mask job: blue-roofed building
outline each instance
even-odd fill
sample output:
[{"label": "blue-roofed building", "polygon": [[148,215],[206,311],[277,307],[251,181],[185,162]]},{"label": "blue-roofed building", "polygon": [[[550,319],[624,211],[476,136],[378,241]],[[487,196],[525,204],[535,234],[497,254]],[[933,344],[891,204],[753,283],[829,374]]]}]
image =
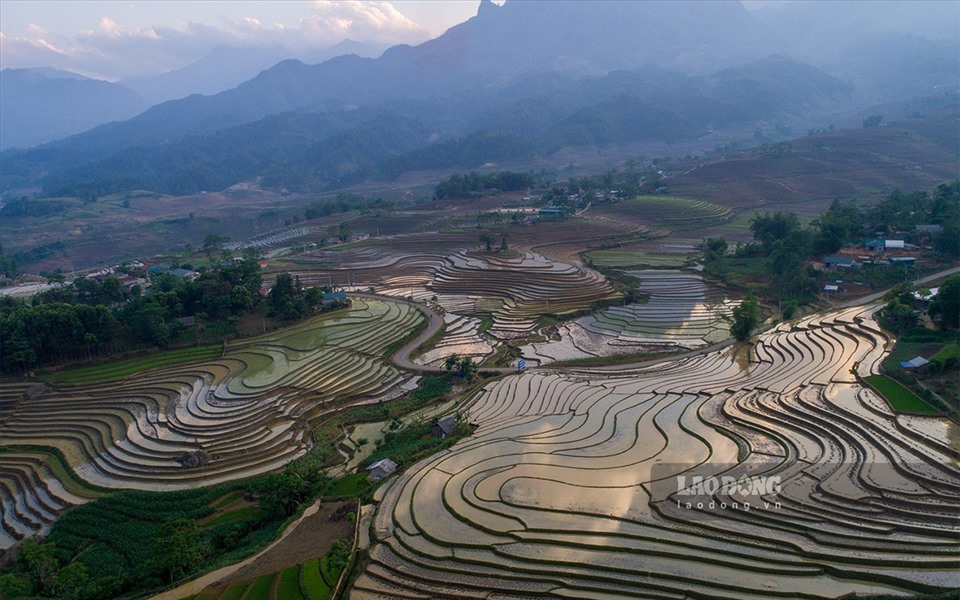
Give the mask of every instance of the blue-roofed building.
[{"label": "blue-roofed building", "polygon": [[322,304],[326,306],[332,304],[336,302],[347,302],[347,295],[346,291],[340,290],[334,292],[324,293],[322,297]]},{"label": "blue-roofed building", "polygon": [[843,269],[858,266],[855,260],[847,257],[827,256],[823,258],[823,263],[829,268],[834,268]]}]

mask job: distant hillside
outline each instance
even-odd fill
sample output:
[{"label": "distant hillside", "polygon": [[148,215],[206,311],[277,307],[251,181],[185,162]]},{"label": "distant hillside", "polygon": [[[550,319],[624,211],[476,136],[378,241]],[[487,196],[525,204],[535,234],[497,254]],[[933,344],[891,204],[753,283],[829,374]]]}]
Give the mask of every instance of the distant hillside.
[{"label": "distant hillside", "polygon": [[138,94],[123,86],[103,81],[89,79],[79,75],[51,69],[5,69],[0,72],[0,150],[14,147],[25,148],[72,135],[104,123],[127,119],[144,110],[148,105]]},{"label": "distant hillside", "polygon": [[[281,47],[218,47],[201,59],[184,67],[155,76],[130,78],[120,81],[123,85],[137,92],[152,105],[183,98],[193,94],[212,95],[235,87],[257,76],[260,72],[294,56],[292,52]],[[376,57],[382,53],[386,46],[345,40],[336,45],[304,54],[300,58],[309,64],[319,63],[341,55],[355,55],[363,57]]]},{"label": "distant hillside", "polygon": [[[97,148],[90,138],[96,131],[74,138],[76,150],[65,144],[7,158],[3,183],[8,189],[41,176],[45,192],[57,195],[100,195],[131,188],[179,194],[222,189],[240,181],[264,177],[264,184],[301,190],[336,188],[372,178],[392,178],[405,171],[442,168],[474,168],[488,162],[529,159],[554,152],[566,146],[598,146],[644,140],[676,141],[700,137],[713,127],[757,119],[795,118],[796,113],[834,105],[836,95],[846,88],[828,76],[784,59],[743,67],[737,76],[726,74],[705,78],[663,70],[620,71],[599,77],[550,76],[549,81],[528,90],[522,77],[495,93],[469,100],[458,97],[429,100],[412,99],[345,108],[329,106],[310,111],[290,111],[249,123],[219,129],[203,131],[164,143],[146,143],[117,152],[108,147]],[[135,119],[140,122],[174,106],[170,102]],[[44,167],[51,155],[58,157],[60,169]],[[271,69],[274,78],[283,71]],[[535,96],[514,99],[533,92]]]},{"label": "distant hillside", "polygon": [[[786,23],[781,17],[759,21],[738,2],[507,2],[501,7],[484,0],[475,17],[418,46],[395,45],[376,59],[347,54],[313,66],[297,60],[284,60],[234,88],[209,96],[196,95],[160,104],[127,121],[108,124],[37,149],[0,153],[0,191],[43,185],[44,193],[108,193],[129,187],[176,193],[222,189],[234,183],[259,177],[271,185],[304,190],[321,190],[374,178],[393,177],[408,169],[474,168],[487,162],[534,159],[567,146],[597,146],[652,140],[668,143],[710,136],[716,129],[801,131],[845,118],[848,123],[877,102],[873,92],[886,75],[863,61],[861,75],[841,77],[777,52],[785,46]],[[937,82],[926,76],[909,80],[908,99],[936,94]],[[924,72],[946,73],[951,63],[938,53]],[[905,43],[914,58],[923,54],[923,46]]]}]

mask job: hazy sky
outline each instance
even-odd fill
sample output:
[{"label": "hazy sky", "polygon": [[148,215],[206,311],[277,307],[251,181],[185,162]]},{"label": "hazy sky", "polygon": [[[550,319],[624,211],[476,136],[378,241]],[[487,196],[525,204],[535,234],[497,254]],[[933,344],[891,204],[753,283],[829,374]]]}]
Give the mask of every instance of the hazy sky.
[{"label": "hazy sky", "polygon": [[178,68],[198,59],[218,45],[283,46],[294,52],[308,48],[324,48],[345,39],[393,44],[422,42],[475,15],[480,0],[421,0],[359,1],[354,0],[282,1],[55,1],[0,0],[0,67],[52,66],[112,80],[131,75],[156,73]]},{"label": "hazy sky", "polygon": [[[81,0],[0,0],[0,68],[49,66],[110,80],[137,75],[149,75],[177,69],[201,58],[216,46],[284,46],[293,57],[308,49],[322,49],[345,39],[389,44],[422,42],[475,15],[480,0],[246,0],[85,1]],[[752,0],[743,2],[751,9],[771,4],[774,0]]]}]

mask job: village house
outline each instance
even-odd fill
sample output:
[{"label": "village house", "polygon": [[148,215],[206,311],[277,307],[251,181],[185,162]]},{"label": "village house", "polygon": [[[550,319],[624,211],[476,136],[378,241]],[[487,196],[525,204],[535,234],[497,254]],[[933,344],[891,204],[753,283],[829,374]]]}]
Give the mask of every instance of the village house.
[{"label": "village house", "polygon": [[347,295],[346,291],[340,290],[333,292],[325,293],[322,295],[321,302],[324,306],[328,306],[334,303],[339,302],[347,302]]},{"label": "village house", "polygon": [[455,415],[450,415],[435,422],[431,428],[431,434],[435,437],[442,439],[449,437],[454,431],[456,424],[456,419]]},{"label": "village house", "polygon": [[833,256],[825,256],[822,260],[827,269],[847,269],[860,266],[854,259],[845,257]]},{"label": "village house", "polygon": [[373,482],[387,477],[395,472],[398,466],[398,465],[388,458],[376,462],[366,468],[370,473],[369,477]]}]

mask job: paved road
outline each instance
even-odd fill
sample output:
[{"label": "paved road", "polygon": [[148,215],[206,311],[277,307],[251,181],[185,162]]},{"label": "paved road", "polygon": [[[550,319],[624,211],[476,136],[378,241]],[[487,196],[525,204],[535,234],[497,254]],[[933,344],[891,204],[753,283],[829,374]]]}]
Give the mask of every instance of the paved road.
[{"label": "paved road", "polygon": [[[835,306],[839,308],[844,308],[873,302],[881,300],[886,293],[893,288],[889,288],[880,292],[852,300]],[[960,274],[960,267],[955,267],[913,281],[914,284],[928,283],[936,280],[956,274]]]},{"label": "paved road", "polygon": [[[390,296],[356,292],[349,292],[349,296],[373,299],[408,305],[421,311],[428,319],[428,327],[416,337],[405,344],[391,357],[391,361],[397,366],[411,371],[429,373],[440,373],[445,372],[444,368],[417,364],[410,357],[412,352],[444,328],[445,322],[442,315],[426,305]],[[484,367],[479,369],[486,372],[509,373],[517,372],[513,367]]]}]

